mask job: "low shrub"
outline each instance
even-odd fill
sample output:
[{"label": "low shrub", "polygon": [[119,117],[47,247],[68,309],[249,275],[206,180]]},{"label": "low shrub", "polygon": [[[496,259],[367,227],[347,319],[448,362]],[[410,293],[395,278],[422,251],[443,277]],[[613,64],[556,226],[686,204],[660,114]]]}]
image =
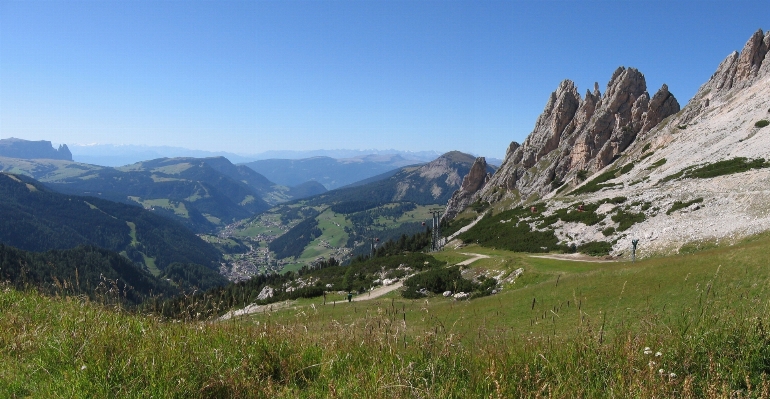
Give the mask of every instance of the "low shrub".
[{"label": "low shrub", "polygon": [[685,202],[679,201],[675,201],[672,206],[666,213],[668,215],[680,209],[686,208],[693,204],[703,202],[703,198],[696,198],[696,199],[689,201]]},{"label": "low shrub", "polygon": [[626,230],[635,224],[643,221],[647,218],[644,213],[636,213],[630,212],[626,210],[620,209],[616,214],[611,217],[613,221],[619,224],[616,231],[624,231]]},{"label": "low shrub", "polygon": [[613,227],[609,227],[602,230],[602,234],[605,236],[609,236],[615,233],[616,229]]},{"label": "low shrub", "polygon": [[467,243],[477,243],[482,246],[499,248],[517,252],[546,252],[560,248],[553,230],[539,231],[533,231],[527,222],[519,222],[519,218],[530,215],[530,210],[519,207],[512,210],[506,211],[494,216],[489,215],[482,219],[472,228],[457,237]]},{"label": "low shrub", "polygon": [[598,191],[602,189],[616,185],[611,183],[605,184],[604,183],[626,173],[632,169],[634,164],[625,165],[622,169],[612,169],[603,173],[584,185],[570,192],[569,195],[575,195],[594,192]]},{"label": "low shrub", "polygon": [[630,163],[628,164],[623,166],[620,170],[619,176],[627,173],[633,169],[635,165],[633,164],[635,163]]},{"label": "low shrub", "polygon": [[738,157],[730,159],[702,165],[694,165],[686,168],[674,174],[668,176],[660,180],[659,183],[663,183],[680,178],[709,178],[743,172],[753,169],[765,168],[770,166],[770,162],[766,162],[763,158],[750,159],[743,157]]},{"label": "low shrub", "polygon": [[487,209],[490,205],[489,202],[478,200],[468,206],[477,213],[480,213]]},{"label": "low shrub", "polygon": [[600,241],[596,241],[590,242],[578,246],[578,251],[585,254],[592,256],[601,256],[608,255],[612,248],[612,244],[608,242]]},{"label": "low shrub", "polygon": [[[405,292],[410,291],[415,291],[419,292],[420,288],[436,294],[439,294],[448,291],[469,293],[478,289],[480,285],[473,282],[462,277],[459,266],[453,266],[453,267],[433,269],[415,275],[405,280],[404,284],[406,288]],[[494,281],[495,286],[497,281]]]},{"label": "low shrub", "polygon": [[753,169],[764,168],[770,166],[763,158],[752,159],[750,160],[744,157],[737,157],[732,159],[717,162],[705,165],[687,172],[685,177],[698,178],[707,178],[744,172]]},{"label": "low shrub", "polygon": [[667,162],[667,159],[665,158],[661,158],[661,159],[653,163],[653,164],[646,168],[646,170],[651,170],[660,166],[661,166]]},{"label": "low shrub", "polygon": [[764,119],[759,121],[758,120],[755,124],[755,127],[760,128],[762,128],[768,126],[770,123],[770,121]]},{"label": "low shrub", "polygon": [[600,202],[603,204],[604,203],[608,203],[619,204],[625,202],[627,199],[627,197],[623,196],[617,196],[619,197],[614,197],[610,199],[606,199]]},{"label": "low shrub", "polygon": [[578,211],[576,208],[570,209],[565,208],[557,210],[554,214],[544,218],[545,225],[547,226],[553,224],[559,219],[565,222],[583,223],[587,225],[595,225],[603,219],[603,216],[598,216],[595,212],[599,205],[600,204],[583,204],[583,211]]},{"label": "low shrub", "polygon": [[655,152],[650,152],[642,155],[639,159],[639,161],[641,161],[652,156],[654,153]]}]

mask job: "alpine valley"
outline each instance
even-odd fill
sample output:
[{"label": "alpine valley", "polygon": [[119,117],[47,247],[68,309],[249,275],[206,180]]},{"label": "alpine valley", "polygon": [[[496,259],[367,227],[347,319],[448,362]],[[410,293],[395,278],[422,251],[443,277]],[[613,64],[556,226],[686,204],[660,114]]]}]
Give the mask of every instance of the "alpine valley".
[{"label": "alpine valley", "polygon": [[602,91],[598,83],[582,94],[570,79],[559,83],[524,143],[511,142],[501,163],[454,150],[424,162],[397,153],[352,154],[356,156],[249,160],[236,164],[224,156],[154,158],[117,167],[75,162],[67,144],[55,148],[50,141],[0,140],[0,380],[1,397],[533,397],[649,397],[770,398],[770,340],[767,333],[770,283],[770,34],[758,29],[739,52],[732,52],[683,107],[667,85],[649,89],[644,73],[632,67],[617,67]]}]

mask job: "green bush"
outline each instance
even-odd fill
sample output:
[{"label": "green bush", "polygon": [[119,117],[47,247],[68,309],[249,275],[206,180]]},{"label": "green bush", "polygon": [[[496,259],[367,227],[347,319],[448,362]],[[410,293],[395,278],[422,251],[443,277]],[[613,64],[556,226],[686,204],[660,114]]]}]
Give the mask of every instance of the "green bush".
[{"label": "green bush", "polygon": [[489,202],[481,201],[482,200],[477,200],[469,206],[469,207],[477,213],[481,213],[489,207]]},{"label": "green bush", "polygon": [[612,248],[612,244],[608,242],[600,241],[593,242],[589,242],[578,246],[578,252],[580,252],[592,256],[601,256],[608,255]]},{"label": "green bush", "polygon": [[643,221],[647,218],[644,213],[635,213],[620,209],[616,214],[611,217],[613,221],[619,224],[617,231],[624,231],[626,230],[635,224]]},{"label": "green bush", "polygon": [[630,163],[625,165],[621,168],[619,175],[622,175],[627,173],[633,169],[634,167],[634,163]]},{"label": "green bush", "polygon": [[608,200],[604,199],[606,200],[601,201],[602,205],[604,203],[608,203],[619,204],[625,202],[627,199],[627,197],[623,196],[617,196],[619,197],[614,197]]},{"label": "green bush", "polygon": [[654,152],[650,152],[642,155],[639,159],[639,161],[641,161],[654,155]]},{"label": "green bush", "polygon": [[661,159],[655,162],[650,166],[647,168],[645,169],[647,170],[651,170],[660,166],[661,166],[667,162],[667,159],[665,158],[661,158]]},{"label": "green bush", "polygon": [[697,198],[695,199],[687,202],[675,201],[671,208],[665,214],[669,215],[677,210],[682,209],[688,207],[693,204],[703,202],[703,198]]},{"label": "green bush", "polygon": [[685,168],[678,172],[660,180],[659,183],[663,183],[680,178],[708,178],[744,172],[753,169],[765,168],[770,166],[770,163],[766,162],[764,158],[750,159],[743,157],[738,157],[727,160],[720,161],[699,166],[696,165]]},{"label": "green bush", "polygon": [[472,292],[478,287],[473,282],[462,277],[459,266],[453,266],[454,267],[432,269],[415,275],[406,280],[403,284],[407,287],[406,291],[425,289],[430,292],[438,294],[446,291],[461,292]]},{"label": "green bush", "polygon": [[744,172],[753,169],[764,168],[770,166],[763,158],[759,158],[750,160],[743,157],[738,157],[731,159],[705,165],[701,167],[693,169],[686,173],[685,177],[698,178],[707,178]]},{"label": "green bush", "polygon": [[594,225],[601,221],[604,218],[599,216],[595,212],[599,205],[600,204],[583,204],[583,211],[578,211],[576,207],[571,209],[565,208],[559,209],[553,214],[543,219],[544,223],[544,226],[549,226],[559,220],[559,219],[565,222],[583,223],[587,225]]},{"label": "green bush", "polygon": [[[532,215],[528,207],[519,207],[494,215],[488,215],[483,218],[472,228],[457,237],[467,243],[477,243],[482,246],[499,248],[519,252],[546,252],[561,248],[552,230],[540,231],[532,231],[528,223],[518,221],[522,218]],[[544,208],[543,204],[535,204],[539,211]]]},{"label": "green bush", "polygon": [[759,121],[758,121],[755,123],[755,127],[760,128],[762,128],[768,126],[770,123],[770,121],[764,119]]},{"label": "green bush", "polygon": [[569,195],[577,195],[579,194],[595,192],[607,187],[611,187],[617,184],[611,184],[613,183],[602,184],[630,171],[634,166],[633,162],[620,169],[612,169],[603,173],[584,185],[570,192]]},{"label": "green bush", "polygon": [[641,152],[644,153],[651,148],[651,144],[649,143],[648,143],[642,148]]},{"label": "green bush", "polygon": [[609,236],[615,233],[616,229],[613,227],[609,227],[602,230],[602,234],[605,236]]},{"label": "green bush", "polygon": [[586,170],[579,170],[576,175],[576,178],[577,176],[578,180],[583,181],[587,178],[588,174],[588,171]]}]

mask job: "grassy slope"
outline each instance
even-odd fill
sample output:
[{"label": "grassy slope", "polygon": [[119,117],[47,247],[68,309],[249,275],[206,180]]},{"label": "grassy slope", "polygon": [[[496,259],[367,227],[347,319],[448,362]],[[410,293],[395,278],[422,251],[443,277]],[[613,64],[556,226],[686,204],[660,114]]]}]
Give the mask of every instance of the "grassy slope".
[{"label": "grassy slope", "polygon": [[[345,226],[352,227],[352,223],[342,214],[335,213],[323,207],[317,207],[322,213],[315,218],[319,221],[318,227],[322,230],[322,234],[306,246],[301,256],[284,267],[283,271],[295,271],[321,257],[330,258],[336,252],[321,243],[327,243],[333,247],[345,247],[349,236],[344,230]],[[288,231],[276,227],[276,224],[280,224],[280,214],[269,211],[236,229],[234,233],[235,237],[255,237],[260,234],[278,237]],[[395,229],[405,223],[409,223],[425,221],[430,221],[431,216],[430,209],[438,207],[438,205],[418,205],[416,209],[406,212],[396,219],[383,217],[379,217],[374,222],[380,225],[376,229],[381,230]],[[294,227],[297,223],[293,221],[288,225]],[[304,204],[301,200],[298,204]]]},{"label": "grassy slope", "polygon": [[[491,258],[474,262],[474,268],[504,269],[525,268],[525,274],[500,294],[459,303],[442,297],[407,301],[393,294],[375,300],[322,306],[322,299],[300,300],[287,309],[234,321],[209,324],[161,322],[149,316],[133,316],[70,300],[53,300],[6,290],[0,297],[0,396],[74,397],[389,397],[718,397],[740,391],[744,397],[767,397],[770,387],[765,373],[770,371],[770,339],[767,335],[770,273],[765,264],[770,256],[770,236],[760,236],[734,247],[722,247],[689,255],[627,263],[581,263],[539,258],[470,246],[461,251],[488,254]],[[468,257],[459,252],[447,251],[438,255],[454,263]],[[343,299],[329,294],[327,301]]]}]

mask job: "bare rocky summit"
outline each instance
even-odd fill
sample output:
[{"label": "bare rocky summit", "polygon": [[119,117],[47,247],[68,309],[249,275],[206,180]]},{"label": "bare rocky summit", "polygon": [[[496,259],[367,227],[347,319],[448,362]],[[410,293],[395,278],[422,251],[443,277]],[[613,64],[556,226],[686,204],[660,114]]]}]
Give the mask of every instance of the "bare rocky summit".
[{"label": "bare rocky summit", "polygon": [[[579,244],[595,241],[612,242],[612,254],[629,256],[632,238],[640,239],[640,256],[676,253],[684,246],[734,241],[749,235],[770,230],[770,167],[708,177],[691,177],[686,172],[718,162],[739,159],[770,160],[770,127],[762,128],[757,122],[770,119],[770,33],[758,30],[749,39],[741,51],[730,53],[682,110],[665,84],[650,98],[645,89],[644,75],[632,68],[619,68],[613,75],[603,96],[596,88],[581,98],[571,81],[563,81],[551,96],[533,131],[523,144],[512,143],[501,167],[480,190],[464,202],[487,201],[505,209],[529,202],[545,201],[547,217],[558,209],[574,210],[581,203],[597,203],[610,198],[626,198],[621,204],[607,203],[595,210],[602,220],[594,225],[559,221],[550,226],[563,244]],[[613,217],[621,211],[644,216],[623,231]],[[611,178],[598,185],[593,180],[609,173]],[[582,194],[571,193],[590,184],[594,187]],[[691,203],[687,207],[672,211],[675,203]],[[450,208],[461,202],[449,202]],[[451,209],[456,215],[463,209]]]},{"label": "bare rocky summit", "polygon": [[[679,104],[666,85],[662,86],[651,99],[646,90],[646,81],[644,75],[634,68],[619,67],[612,75],[604,95],[599,92],[598,84],[582,98],[573,81],[564,80],[550,97],[543,112],[538,118],[533,131],[521,145],[513,141],[509,147],[505,159],[499,169],[485,186],[469,199],[452,199],[447,210],[447,215],[453,215],[475,200],[494,202],[513,197],[514,202],[523,202],[530,198],[543,196],[556,189],[569,179],[575,179],[578,171],[596,172],[614,161],[640,134],[648,131],[666,117],[679,111]],[[458,191],[457,196],[468,196],[466,191]]]}]

